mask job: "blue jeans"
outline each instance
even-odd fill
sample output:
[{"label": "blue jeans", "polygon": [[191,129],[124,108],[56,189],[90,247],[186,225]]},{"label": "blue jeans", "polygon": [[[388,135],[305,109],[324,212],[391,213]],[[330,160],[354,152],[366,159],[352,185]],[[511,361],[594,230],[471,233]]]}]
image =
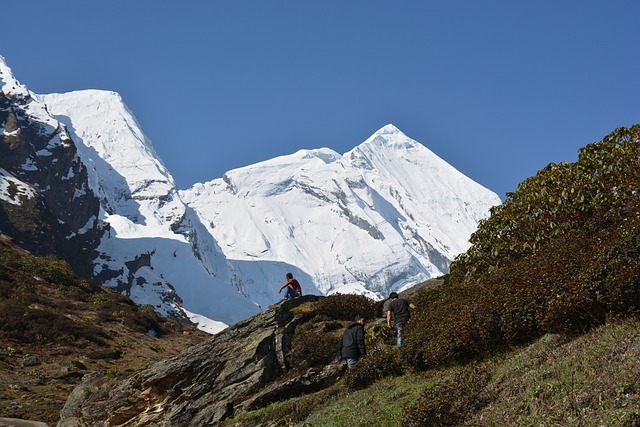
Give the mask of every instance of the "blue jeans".
[{"label": "blue jeans", "polygon": [[346,360],[347,367],[350,369],[358,362],[359,358],[357,357],[353,358],[348,358],[344,359]]},{"label": "blue jeans", "polygon": [[300,296],[300,294],[290,286],[287,286],[286,288],[285,297],[289,299],[293,299]]},{"label": "blue jeans", "polygon": [[396,326],[397,334],[397,347],[399,348],[401,347],[403,342],[402,331],[403,327],[403,323],[396,323],[395,328]]}]

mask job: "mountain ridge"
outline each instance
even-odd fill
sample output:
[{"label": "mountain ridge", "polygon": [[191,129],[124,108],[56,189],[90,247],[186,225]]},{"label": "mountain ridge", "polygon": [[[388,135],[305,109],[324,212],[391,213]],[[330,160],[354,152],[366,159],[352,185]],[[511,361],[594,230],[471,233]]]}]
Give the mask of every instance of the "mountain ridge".
[{"label": "mountain ridge", "polygon": [[[297,276],[308,294],[361,293],[378,299],[393,291],[444,273],[453,258],[468,248],[468,238],[490,207],[501,202],[498,196],[460,174],[421,144],[409,138],[393,125],[386,125],[360,145],[342,156],[329,148],[302,151],[226,172],[221,178],[180,191],[120,95],[111,91],[86,90],[60,94],[36,95],[17,82],[2,59],[4,87],[16,87],[4,95],[9,103],[29,98],[35,123],[54,123],[77,149],[77,154],[86,169],[86,185],[99,202],[95,214],[97,245],[92,253],[93,265],[84,268],[95,278],[168,316],[214,319],[214,331],[248,317],[281,298],[277,291],[289,271]],[[2,141],[9,142],[11,137],[4,121]],[[434,165],[425,167],[427,158]],[[388,144],[374,149],[373,144]]]}]

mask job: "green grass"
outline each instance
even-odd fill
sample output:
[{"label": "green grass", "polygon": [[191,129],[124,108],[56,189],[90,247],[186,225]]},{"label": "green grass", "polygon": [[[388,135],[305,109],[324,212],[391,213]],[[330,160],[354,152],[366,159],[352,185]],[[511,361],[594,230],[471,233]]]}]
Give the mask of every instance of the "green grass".
[{"label": "green grass", "polygon": [[422,374],[414,377],[410,375],[394,378],[379,382],[366,389],[357,391],[349,391],[342,381],[326,390],[276,403],[264,408],[244,414],[223,424],[224,426],[237,425],[237,424],[251,426],[272,424],[286,426],[340,426],[340,427],[361,425],[372,426],[386,426],[401,425],[402,415],[402,406],[416,402],[424,386],[429,383],[428,378],[431,374]]},{"label": "green grass", "polygon": [[430,380],[431,374],[421,374],[419,375],[406,375],[377,382],[367,389],[351,392],[347,392],[328,401],[321,408],[311,411],[310,417],[295,425],[310,426],[338,427],[351,426],[361,426],[381,427],[402,425],[402,407],[416,402],[422,390],[431,383]]},{"label": "green grass", "polygon": [[555,335],[546,336],[534,344],[513,355],[496,370],[487,391],[494,396],[494,401],[481,411],[485,419],[483,425],[554,426],[640,426],[640,323],[637,319],[604,326],[588,334],[563,344]]}]

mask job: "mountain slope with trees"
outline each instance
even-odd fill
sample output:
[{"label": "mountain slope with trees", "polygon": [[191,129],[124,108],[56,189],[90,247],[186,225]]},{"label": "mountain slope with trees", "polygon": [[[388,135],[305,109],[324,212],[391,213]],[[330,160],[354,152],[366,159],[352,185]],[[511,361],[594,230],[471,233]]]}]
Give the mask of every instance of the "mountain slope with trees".
[{"label": "mountain slope with trees", "polygon": [[77,277],[67,263],[53,257],[36,257],[21,248],[5,235],[0,235],[0,416],[35,420],[55,424],[59,418],[60,411],[72,390],[85,376],[100,373],[109,378],[123,377],[145,368],[154,362],[168,357],[206,339],[210,336],[190,325],[160,316],[149,306],[139,306],[114,290]]}]

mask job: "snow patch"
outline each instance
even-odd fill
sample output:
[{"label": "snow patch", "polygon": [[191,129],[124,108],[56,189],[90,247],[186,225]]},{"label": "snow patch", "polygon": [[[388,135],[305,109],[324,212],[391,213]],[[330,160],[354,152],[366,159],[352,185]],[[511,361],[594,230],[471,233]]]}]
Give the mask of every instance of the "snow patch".
[{"label": "snow patch", "polygon": [[213,320],[199,314],[193,313],[187,310],[183,309],[187,315],[190,321],[191,321],[196,325],[198,329],[211,334],[216,334],[227,328],[229,325],[225,324],[225,323]]},{"label": "snow patch", "polygon": [[0,168],[0,199],[5,201],[14,205],[21,205],[23,198],[30,199],[35,197],[37,193],[33,187],[21,181],[4,169]]}]

